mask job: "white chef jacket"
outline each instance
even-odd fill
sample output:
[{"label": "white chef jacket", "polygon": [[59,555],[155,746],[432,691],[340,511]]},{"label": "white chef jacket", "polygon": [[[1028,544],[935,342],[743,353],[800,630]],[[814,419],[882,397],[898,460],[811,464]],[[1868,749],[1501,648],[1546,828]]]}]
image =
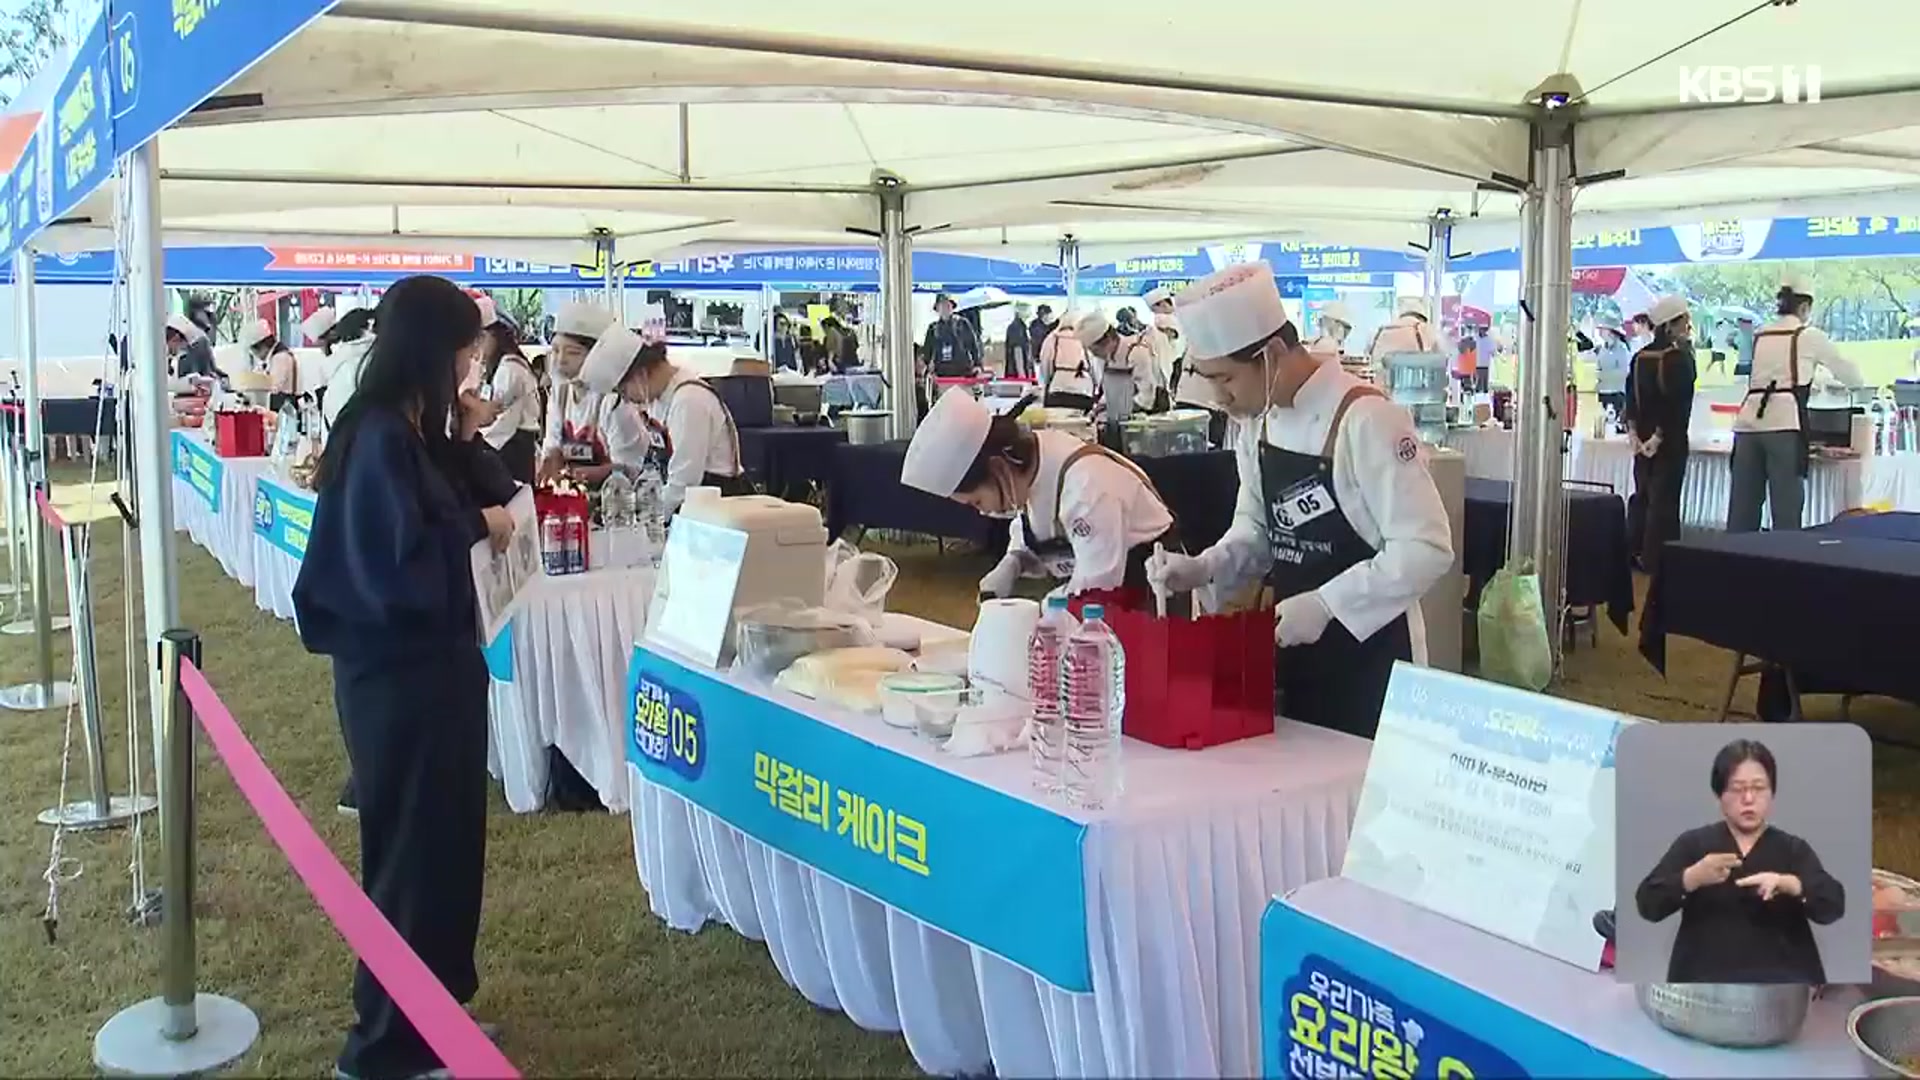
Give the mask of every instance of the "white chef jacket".
[{"label": "white chef jacket", "polygon": [[1167,383],[1162,374],[1152,343],[1145,339],[1145,335],[1121,335],[1112,360],[1094,363],[1102,378],[1102,387],[1107,371],[1131,371],[1133,384],[1133,405],[1135,410],[1143,411],[1151,408],[1158,390],[1166,387]]},{"label": "white chef jacket", "polygon": [[1095,392],[1093,367],[1096,362],[1069,329],[1057,326],[1042,343],[1039,354],[1043,393],[1065,393],[1080,394],[1092,397]]},{"label": "white chef jacket", "polygon": [[560,449],[562,442],[563,425],[570,423],[576,430],[596,425],[602,413],[603,397],[617,398],[618,394],[606,395],[595,394],[578,380],[556,381],[548,405],[542,449],[543,453]]},{"label": "white chef jacket", "polygon": [[1439,349],[1439,338],[1433,328],[1417,316],[1403,315],[1380,329],[1376,334],[1369,351],[1369,360],[1377,369],[1384,357],[1398,353],[1432,352]]},{"label": "white chef jacket", "polygon": [[[1384,397],[1366,396],[1351,403],[1334,450],[1333,489],[1342,511],[1357,534],[1378,552],[1372,559],[1347,569],[1316,591],[1333,616],[1357,639],[1366,639],[1403,614],[1408,617],[1415,662],[1425,663],[1425,638],[1419,603],[1453,563],[1450,523],[1406,408]],[[1292,407],[1276,407],[1242,425],[1234,444],[1239,486],[1233,522],[1221,540],[1201,555],[1215,582],[1230,592],[1267,572],[1272,559],[1267,533],[1268,511],[1262,485],[1259,448],[1262,441],[1282,449],[1318,455],[1323,450],[1334,413],[1349,390],[1366,384],[1330,361],[1322,364],[1299,389]]]},{"label": "white chef jacket", "polygon": [[538,380],[528,365],[511,357],[501,357],[490,383],[493,403],[499,406],[500,412],[496,419],[480,433],[495,450],[501,449],[517,432],[527,431],[539,434],[543,429]]},{"label": "white chef jacket", "polygon": [[324,421],[331,428],[354,394],[374,341],[373,337],[365,337],[335,346],[328,358],[329,365],[322,410]]},{"label": "white chef jacket", "polygon": [[[1816,367],[1824,366],[1840,381],[1850,386],[1859,385],[1865,380],[1858,366],[1840,354],[1828,336],[1821,329],[1805,324],[1798,316],[1783,316],[1762,328],[1760,332],[1803,328],[1798,341],[1799,385],[1808,387],[1813,381]],[[1799,429],[1798,408],[1790,392],[1765,395],[1751,393],[1743,400],[1732,430],[1739,432],[1795,431]],[[1785,335],[1756,337],[1749,386],[1750,390],[1760,390],[1775,382],[1781,391],[1790,391],[1791,341]],[[1764,417],[1759,415],[1761,400],[1769,401]]]},{"label": "white chef jacket", "polygon": [[1069,577],[1065,589],[1068,596],[1089,590],[1118,588],[1123,584],[1129,550],[1164,535],[1173,524],[1173,515],[1136,469],[1103,454],[1086,454],[1075,462],[1061,483],[1061,470],[1070,456],[1088,444],[1068,432],[1044,429],[1034,433],[1038,444],[1038,466],[1025,508],[1035,533],[1028,537],[1018,517],[1010,523],[1009,548],[1011,552],[1029,551],[1031,544],[1056,538],[1063,527],[1073,552],[1071,570],[1057,575]]},{"label": "white chef jacket", "polygon": [[707,387],[686,385],[700,380],[698,375],[676,367],[664,393],[645,407],[646,416],[654,423],[665,427],[672,447],[662,499],[667,512],[676,511],[684,500],[687,488],[701,486],[705,475],[738,476],[741,470],[736,434],[729,413],[717,392]]},{"label": "white chef jacket", "polygon": [[270,376],[271,392],[281,394],[296,394],[303,391],[299,384],[297,360],[291,350],[281,349],[269,355],[267,362],[267,370]]},{"label": "white chef jacket", "polygon": [[1611,338],[1609,343],[1601,345],[1596,352],[1596,394],[1625,394],[1632,354],[1628,353],[1624,344],[1612,343]]}]

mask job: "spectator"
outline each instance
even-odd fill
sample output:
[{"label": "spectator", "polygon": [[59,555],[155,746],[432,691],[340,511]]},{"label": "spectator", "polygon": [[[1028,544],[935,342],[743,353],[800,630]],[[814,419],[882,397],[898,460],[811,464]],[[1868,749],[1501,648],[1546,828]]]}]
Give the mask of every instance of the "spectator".
[{"label": "spectator", "polygon": [[957,317],[955,302],[949,295],[941,294],[935,300],[936,321],[929,327],[922,346],[932,366],[935,377],[948,378],[976,376],[982,370],[982,356],[979,338],[971,323]]}]

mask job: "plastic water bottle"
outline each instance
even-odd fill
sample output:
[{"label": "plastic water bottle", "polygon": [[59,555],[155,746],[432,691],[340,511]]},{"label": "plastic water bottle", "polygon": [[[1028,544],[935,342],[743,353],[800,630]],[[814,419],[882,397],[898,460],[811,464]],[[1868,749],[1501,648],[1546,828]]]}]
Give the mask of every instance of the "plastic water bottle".
[{"label": "plastic water bottle", "polygon": [[1035,626],[1029,641],[1028,696],[1032,705],[1033,721],[1029,743],[1033,789],[1045,794],[1060,794],[1063,786],[1061,764],[1064,742],[1061,665],[1065,642],[1078,625],[1068,609],[1066,596],[1055,596],[1047,599],[1042,617]]},{"label": "plastic water bottle", "polygon": [[1064,751],[1061,769],[1063,789],[1069,806],[1082,809],[1099,809],[1111,805],[1122,791],[1121,730],[1124,707],[1124,654],[1119,641],[1104,620],[1102,605],[1088,604],[1083,609],[1083,622],[1067,638],[1062,655],[1061,674],[1064,721]]},{"label": "plastic water bottle", "polygon": [[635,491],[635,515],[637,530],[643,537],[649,564],[655,568],[659,567],[666,543],[666,526],[661,485],[658,475],[650,470],[643,473]]},{"label": "plastic water bottle", "polygon": [[617,468],[603,484],[601,492],[601,514],[607,551],[606,566],[625,569],[636,561],[638,544],[636,510],[636,495],[633,483]]}]

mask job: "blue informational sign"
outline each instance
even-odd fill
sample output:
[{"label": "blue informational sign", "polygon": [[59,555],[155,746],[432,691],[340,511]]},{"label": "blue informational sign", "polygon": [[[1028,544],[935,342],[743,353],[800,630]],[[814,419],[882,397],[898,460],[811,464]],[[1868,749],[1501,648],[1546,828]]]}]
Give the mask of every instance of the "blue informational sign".
[{"label": "blue informational sign", "polygon": [[52,125],[43,124],[35,139],[45,139],[51,134],[50,144],[31,149],[30,155],[46,158],[50,168],[35,181],[48,187],[36,200],[45,204],[45,212],[39,215],[42,226],[62,218],[92,192],[110,175],[115,157],[110,115],[112,86],[110,81],[107,24],[104,12],[78,44],[73,63],[52,101]]},{"label": "blue informational sign", "polygon": [[[1804,260],[1847,257],[1920,256],[1920,215],[1900,216],[1833,216],[1766,219],[1728,219],[1646,229],[1620,229],[1575,236],[1572,259],[1576,268],[1776,260]],[[1519,252],[1507,249],[1450,261],[1449,271],[1519,270]]]},{"label": "blue informational sign", "polygon": [[219,513],[224,469],[223,463],[210,447],[176,429],[172,436],[172,471],[174,476],[185,484],[203,500],[212,512]]},{"label": "blue informational sign", "polygon": [[112,137],[116,155],[129,154],[200,105],[306,25],[332,7],[336,0],[110,0],[107,17],[114,82]]},{"label": "blue informational sign", "polygon": [[254,531],[272,546],[298,560],[303,560],[312,523],[315,502],[314,496],[285,486],[266,475],[261,475],[256,482],[253,511]]},{"label": "blue informational sign", "polygon": [[766,844],[898,910],[997,955],[1070,993],[1091,993],[1083,858],[1084,824],[891,750],[642,647],[636,649],[628,681],[632,704],[626,754],[646,777]]},{"label": "blue informational sign", "polygon": [[1261,1035],[1263,1076],[1313,1080],[1324,1077],[1366,1077],[1378,1080],[1446,1080],[1558,1078],[1641,1078],[1659,1075],[1628,1061],[1603,1052],[1569,1034],[1276,899],[1263,917],[1261,932]]}]

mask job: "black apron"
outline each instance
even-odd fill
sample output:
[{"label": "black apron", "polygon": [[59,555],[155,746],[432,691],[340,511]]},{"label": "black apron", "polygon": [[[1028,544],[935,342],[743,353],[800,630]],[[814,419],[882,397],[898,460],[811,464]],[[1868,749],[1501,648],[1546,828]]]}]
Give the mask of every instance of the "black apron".
[{"label": "black apron", "polygon": [[[745,474],[738,436],[730,411],[716,389],[702,380],[694,379],[681,384],[681,388],[696,386],[713,395],[720,403],[735,453],[736,467],[742,470],[731,477],[709,472],[703,472],[702,486],[718,488],[723,496],[752,495],[753,489]],[[656,472],[663,486],[667,481],[669,467],[673,452],[671,437],[665,425],[654,420],[643,412],[641,416],[650,442],[642,466]]]},{"label": "black apron", "polygon": [[[1113,458],[1135,473],[1172,514],[1171,507],[1139,466],[1119,454],[1098,445],[1088,444],[1075,449],[1061,466],[1055,492],[1053,535],[1045,540],[1037,539],[1028,510],[1022,507],[1019,519],[1030,553],[1042,559],[1054,559],[1073,556],[1072,545],[1059,514],[1059,506],[1067,471],[1077,462],[1088,456],[1103,455]],[[1152,593],[1146,574],[1146,564],[1157,544],[1170,552],[1184,553],[1176,517],[1170,527],[1156,538],[1134,545],[1129,549],[1121,589]]]},{"label": "black apron", "polygon": [[1792,397],[1797,414],[1798,432],[1798,458],[1800,477],[1805,478],[1810,472],[1809,407],[1811,383],[1801,384],[1798,357],[1798,343],[1805,326],[1790,329],[1772,330],[1757,332],[1756,339],[1772,336],[1786,336],[1789,340],[1789,388],[1779,388],[1776,381],[1771,381],[1764,387],[1750,387],[1746,396],[1761,398],[1755,418],[1764,417],[1773,396],[1783,394]]},{"label": "black apron", "polygon": [[[1372,559],[1378,552],[1355,531],[1334,493],[1334,456],[1342,423],[1349,406],[1360,397],[1381,395],[1373,387],[1355,387],[1342,399],[1333,416],[1321,455],[1284,450],[1260,439],[1260,468],[1273,563],[1266,580],[1276,601],[1316,590],[1349,568]],[[1370,738],[1375,734],[1394,661],[1413,659],[1409,620],[1405,613],[1363,641],[1357,639],[1335,618],[1316,643],[1279,650],[1276,662],[1276,708],[1281,716]]]}]

